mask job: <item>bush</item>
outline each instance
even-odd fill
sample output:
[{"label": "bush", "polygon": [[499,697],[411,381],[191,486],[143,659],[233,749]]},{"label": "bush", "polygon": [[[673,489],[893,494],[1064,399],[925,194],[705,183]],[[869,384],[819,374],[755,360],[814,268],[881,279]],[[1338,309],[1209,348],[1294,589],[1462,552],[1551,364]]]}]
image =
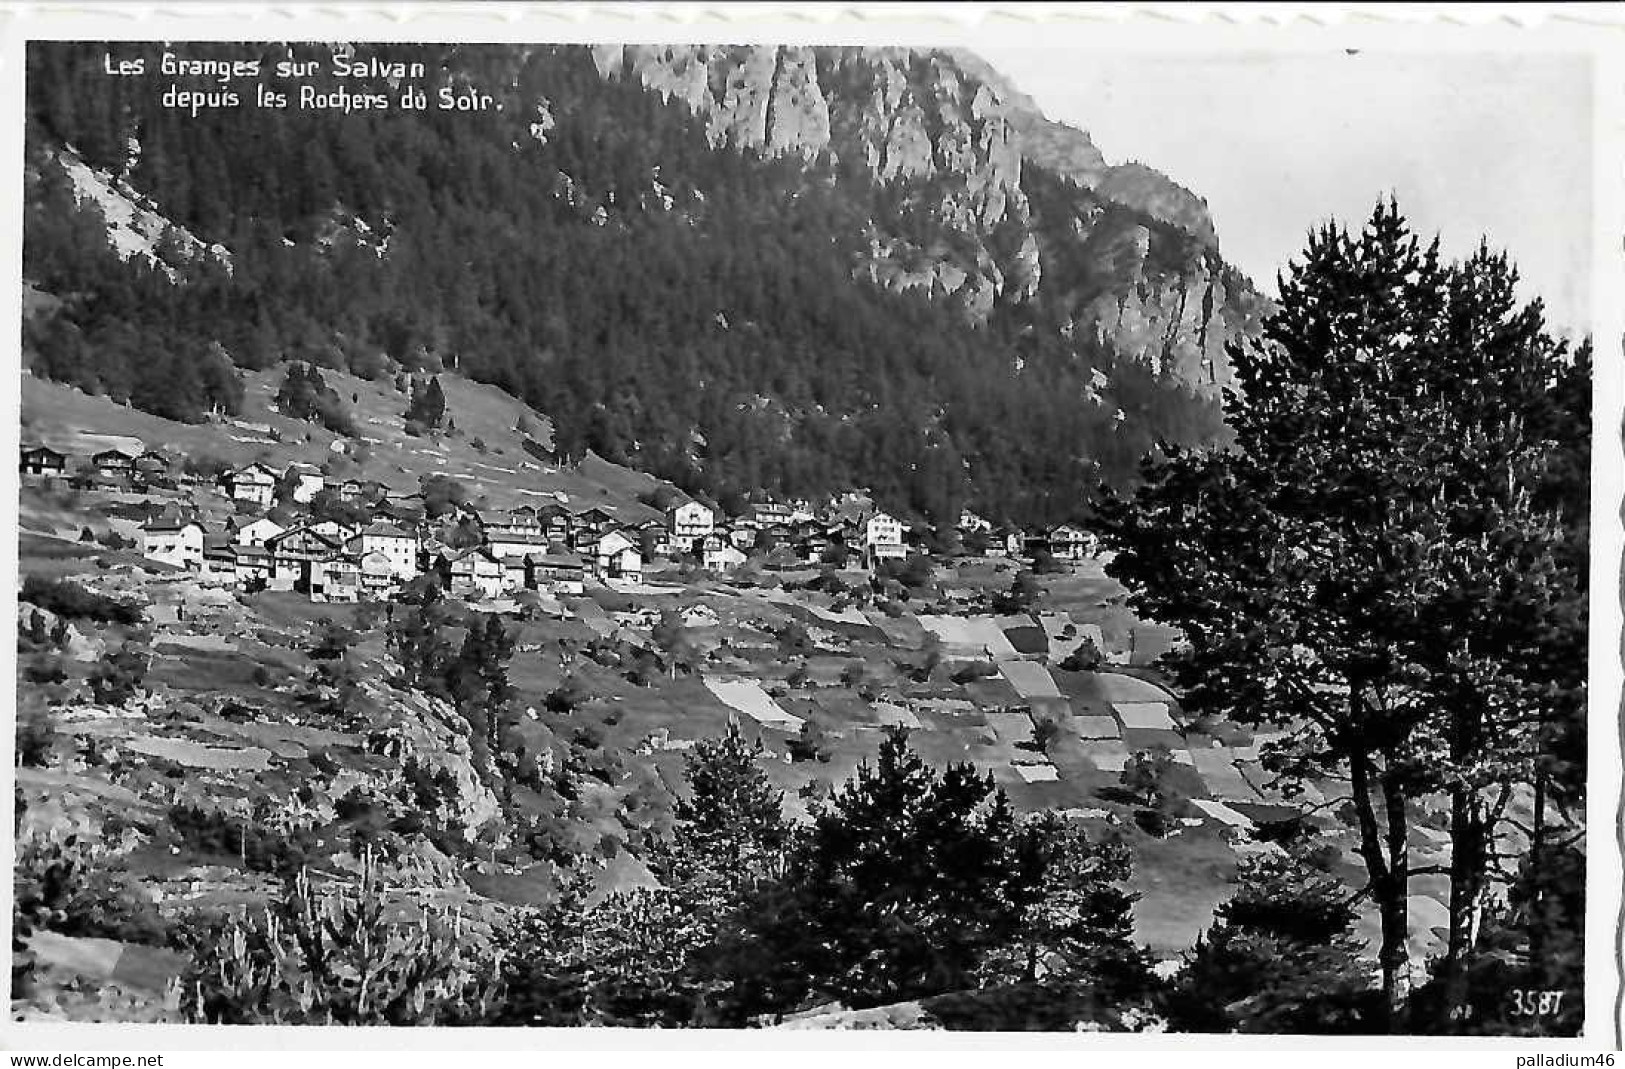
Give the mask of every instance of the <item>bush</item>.
[{"label": "bush", "polygon": [[481,959],[473,941],[464,938],[460,916],[427,910],[420,921],[389,920],[386,893],[372,852],[366,851],[358,887],[316,890],[303,869],[288,883],[278,901],[257,918],[228,922],[198,949],[183,984],[183,1009],[194,1022],[215,1024],[420,1025],[474,1024],[483,1021],[498,989],[488,978],[499,963]]},{"label": "bush", "polygon": [[97,702],[113,705],[121,705],[135,695],[143,683],[148,666],[146,659],[130,648],[124,647],[105,658],[88,679],[93,697]]},{"label": "bush", "polygon": [[50,579],[36,575],[29,575],[24,579],[19,600],[30,603],[64,618],[93,620],[97,622],[136,626],[141,622],[142,612],[137,606],[90,590],[68,579]]},{"label": "bush", "polygon": [[830,759],[830,751],[826,733],[811,720],[803,721],[799,736],[787,741],[787,749],[793,762],[814,761],[826,764]]},{"label": "bush", "polygon": [[1061,726],[1057,720],[1046,718],[1035,721],[1033,727],[1030,748],[1036,752],[1041,753],[1047,752],[1048,747],[1061,733]]},{"label": "bush", "polygon": [[38,710],[31,715],[19,716],[15,731],[16,763],[22,767],[44,767],[49,764],[49,758],[55,742],[56,728],[53,717],[48,710]]},{"label": "bush", "polygon": [[1149,806],[1160,808],[1172,797],[1168,782],[1174,764],[1171,754],[1165,748],[1148,751],[1138,751],[1128,761],[1120,774],[1120,783],[1124,789]]},{"label": "bush", "polygon": [[1175,820],[1171,815],[1160,809],[1138,809],[1133,813],[1133,818],[1137,826],[1151,836],[1158,838],[1164,838],[1172,832],[1175,826]]},{"label": "bush", "polygon": [[1047,550],[1041,549],[1034,554],[1032,565],[1032,571],[1036,574],[1040,575],[1061,573],[1067,571],[1067,566],[1062,563]]},{"label": "bush", "polygon": [[966,664],[954,671],[951,677],[952,681],[961,685],[998,674],[998,670],[992,661],[974,661]]},{"label": "bush", "polygon": [[113,860],[105,849],[74,834],[61,838],[36,832],[18,838],[14,873],[13,940],[41,929],[76,937],[92,937],[153,944],[164,941],[164,924],[153,903],[141,892],[123,865]]},{"label": "bush", "polygon": [[1067,671],[1097,671],[1104,662],[1104,656],[1092,639],[1086,636],[1081,641],[1078,646],[1060,662],[1059,667]]}]

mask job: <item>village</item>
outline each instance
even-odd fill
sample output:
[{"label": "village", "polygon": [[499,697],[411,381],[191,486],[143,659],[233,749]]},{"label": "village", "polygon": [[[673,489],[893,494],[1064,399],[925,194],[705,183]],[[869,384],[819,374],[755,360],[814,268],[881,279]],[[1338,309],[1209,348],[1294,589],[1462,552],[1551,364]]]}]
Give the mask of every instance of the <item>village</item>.
[{"label": "village", "polygon": [[[758,504],[742,515],[719,517],[717,508],[693,499],[670,505],[662,517],[628,524],[613,507],[556,500],[504,510],[482,509],[455,499],[433,510],[422,491],[400,493],[379,483],[350,478],[330,486],[319,467],[298,460],[280,470],[256,461],[205,479],[159,448],[107,449],[76,458],[47,444],[22,444],[19,471],[23,482],[46,490],[58,485],[108,496],[110,513],[137,537],[143,558],[197,574],[200,581],[247,590],[295,591],[315,602],[387,601],[411,580],[432,572],[450,596],[472,600],[494,600],[526,590],[579,595],[590,580],[633,592],[658,564],[686,562],[714,575],[731,573],[756,556],[771,566],[844,565],[856,559],[866,569],[926,552],[926,527],[909,525],[874,506],[864,494],[848,493],[816,509],[808,502]],[[1038,536],[1001,528],[968,510],[961,514],[956,534],[991,558],[1081,560],[1095,553],[1094,539],[1075,525],[1060,525]]]},{"label": "village", "polygon": [[[802,823],[898,729],[932,766],[963,762],[992,777],[1018,813],[1054,812],[1132,848],[1136,938],[1171,963],[1199,936],[1247,857],[1279,851],[1270,830],[1303,819],[1327,838],[1329,870],[1357,878],[1342,783],[1285,796],[1264,763],[1279,734],[1186,713],[1157,663],[1181,635],[1130,611],[1095,537],[1076,523],[1024,533],[965,510],[948,532],[909,522],[859,491],[821,501],[752,499],[729,510],[593,456],[572,465],[545,455],[545,417],[466,379],[441,377],[458,430],[415,437],[397,415],[400,387],[328,373],[363,415],[355,435],[340,435],[277,410],[275,370],[250,377],[250,411],[192,426],[168,422],[25,376],[21,455],[20,721],[42,741],[17,773],[34,821],[57,827],[98,826],[110,808],[133,807],[154,830],[130,863],[164,913],[260,900],[267,891],[252,856],[232,858],[157,815],[194,806],[281,837],[356,834],[360,798],[395,812],[411,763],[446,779],[444,799],[416,816],[441,832],[389,837],[440,899],[483,919],[549,899],[557,872],[499,829],[499,811],[447,706],[414,692],[385,633],[437,591],[463,620],[500,618],[512,643],[519,740],[541,781],[517,791],[517,810],[554,827],[562,852],[605,858],[595,896],[652,884],[635,855],[647,828],[669,820],[695,746],[737,727],[757,746],[789,820]],[[57,970],[100,982],[134,971],[150,999],[181,964],[138,942],[108,947],[108,965],[85,972],[82,941],[61,947]],[[1437,944],[1443,882],[1423,877],[1413,903],[1418,954]],[[134,624],[73,617],[72,590],[137,612]],[[555,798],[539,784],[564,764],[596,770],[574,799]],[[1428,823],[1415,827],[1415,857],[1437,857],[1446,836]],[[490,840],[458,868],[451,860]]]}]

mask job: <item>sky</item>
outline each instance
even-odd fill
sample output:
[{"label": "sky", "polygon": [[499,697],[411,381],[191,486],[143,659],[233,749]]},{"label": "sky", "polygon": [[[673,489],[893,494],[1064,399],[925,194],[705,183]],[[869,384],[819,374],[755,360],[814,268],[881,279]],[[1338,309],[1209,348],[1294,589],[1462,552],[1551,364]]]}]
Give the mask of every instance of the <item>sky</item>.
[{"label": "sky", "polygon": [[1303,247],[1308,230],[1331,217],[1350,225],[1365,221],[1378,198],[1393,193],[1415,229],[1430,237],[1437,232],[1448,256],[1465,256],[1484,238],[1509,253],[1523,275],[1523,297],[1542,296],[1554,333],[1590,332],[1592,242],[1592,73],[1587,59],[1571,54],[1350,54],[1161,55],[1064,51],[1039,47],[985,47],[976,51],[1036,102],[1048,118],[1087,130],[1110,164],[1139,159],[1207,199],[1224,256],[1273,296],[1276,272]]}]

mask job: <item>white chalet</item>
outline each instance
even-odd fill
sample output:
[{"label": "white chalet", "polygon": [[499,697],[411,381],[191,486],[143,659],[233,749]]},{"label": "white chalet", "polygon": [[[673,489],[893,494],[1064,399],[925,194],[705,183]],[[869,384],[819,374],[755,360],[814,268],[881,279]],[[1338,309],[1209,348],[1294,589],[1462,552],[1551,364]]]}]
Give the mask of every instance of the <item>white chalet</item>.
[{"label": "white chalet", "polygon": [[388,563],[388,572],[397,579],[409,580],[419,575],[419,540],[414,532],[398,526],[381,522],[375,522],[363,528],[349,539],[346,546],[353,552],[364,558],[372,554],[380,554]]},{"label": "white chalet", "polygon": [[456,551],[443,556],[443,564],[450,593],[455,597],[496,598],[503,594],[508,583],[505,565],[482,546]]},{"label": "white chalet", "polygon": [[141,527],[142,554],[148,559],[188,569],[200,568],[203,560],[204,538],[203,528],[194,521],[172,517],[158,517]]},{"label": "white chalet", "polygon": [[233,540],[237,546],[263,546],[267,541],[282,533],[285,529],[282,525],[266,517],[260,517],[238,527],[234,533]]},{"label": "white chalet", "polygon": [[698,501],[690,501],[667,509],[668,527],[671,533],[673,549],[680,551],[692,551],[696,543],[713,532],[715,525],[715,516],[712,509]]},{"label": "white chalet", "polygon": [[1094,547],[1094,538],[1088,533],[1072,525],[1063,524],[1052,529],[1048,534],[1049,552],[1058,559],[1079,560],[1089,556]]},{"label": "white chalet", "polygon": [[307,525],[308,529],[329,540],[339,544],[345,543],[357,534],[357,529],[353,526],[331,519],[324,519]]},{"label": "white chalet", "polygon": [[390,559],[382,552],[375,551],[361,554],[358,561],[360,572],[361,596],[363,600],[376,601],[386,600],[399,590],[399,577],[395,573]]},{"label": "white chalet", "polygon": [[234,499],[246,501],[268,508],[273,503],[275,487],[277,480],[275,474],[263,464],[253,463],[222,475],[220,482],[228,495]]},{"label": "white chalet", "polygon": [[702,567],[707,570],[720,572],[735,569],[746,562],[746,555],[728,541],[715,536],[704,543],[702,553]]},{"label": "white chalet", "polygon": [[871,548],[883,546],[889,547],[894,546],[901,548],[904,543],[902,522],[885,512],[875,512],[865,523],[865,545]]},{"label": "white chalet", "polygon": [[607,533],[598,540],[595,550],[596,571],[600,579],[612,578],[641,581],[642,573],[642,557],[637,543],[625,533],[619,530]]}]

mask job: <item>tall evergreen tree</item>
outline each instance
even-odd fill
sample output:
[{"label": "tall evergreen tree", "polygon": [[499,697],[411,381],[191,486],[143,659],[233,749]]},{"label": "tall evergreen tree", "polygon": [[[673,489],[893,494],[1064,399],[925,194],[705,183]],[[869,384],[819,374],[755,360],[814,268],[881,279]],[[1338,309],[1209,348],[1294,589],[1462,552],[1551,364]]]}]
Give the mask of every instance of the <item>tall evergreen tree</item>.
[{"label": "tall evergreen tree", "polygon": [[[1356,236],[1332,224],[1320,229],[1281,281],[1281,305],[1259,342],[1230,350],[1241,385],[1227,405],[1236,445],[1228,451],[1171,451],[1130,504],[1104,510],[1104,534],[1118,554],[1111,571],[1131,588],[1138,611],[1184,629],[1191,647],[1174,665],[1189,708],[1289,728],[1288,739],[1265,756],[1287,784],[1332,773],[1348,775],[1368,886],[1382,923],[1379,953],[1391,1026],[1400,1026],[1408,972],[1409,829],[1418,799],[1441,790],[1452,796],[1452,958],[1464,959],[1486,853],[1506,799],[1498,787],[1531,773],[1537,690],[1553,682],[1527,655],[1551,620],[1575,620],[1573,559],[1558,521],[1532,498],[1556,451],[1551,436],[1527,428],[1560,425],[1552,385],[1564,375],[1573,355],[1543,335],[1538,309],[1512,312],[1504,294],[1507,272],[1487,255],[1450,267],[1412,235],[1395,205],[1384,204]],[[1516,619],[1485,612],[1484,601],[1515,609]]]}]

